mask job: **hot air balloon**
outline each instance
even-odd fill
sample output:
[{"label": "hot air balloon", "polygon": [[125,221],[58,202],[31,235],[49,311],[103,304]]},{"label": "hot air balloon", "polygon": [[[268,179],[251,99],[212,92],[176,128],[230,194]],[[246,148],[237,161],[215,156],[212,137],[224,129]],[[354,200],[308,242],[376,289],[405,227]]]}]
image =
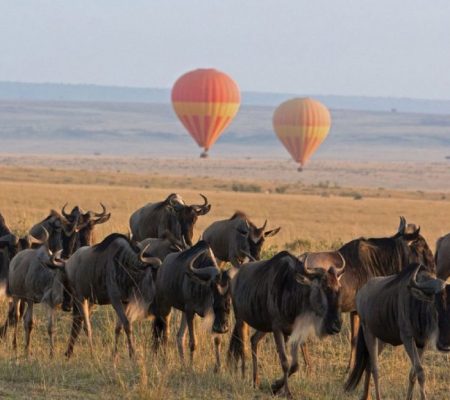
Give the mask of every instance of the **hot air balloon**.
[{"label": "hot air balloon", "polygon": [[207,157],[207,152],[225,129],[231,122],[239,109],[240,103],[240,92],[238,86],[229,76],[224,73],[214,69],[198,69],[189,72],[181,76],[175,83],[172,89],[172,104],[175,112],[184,126],[200,147],[205,150],[200,157]]},{"label": "hot air balloon", "polygon": [[278,137],[290,154],[294,160],[300,164],[299,171],[300,171],[327,136],[330,128],[331,120],[330,114],[327,108],[320,102],[310,98],[295,98],[280,104],[274,112],[273,119],[273,127]]}]

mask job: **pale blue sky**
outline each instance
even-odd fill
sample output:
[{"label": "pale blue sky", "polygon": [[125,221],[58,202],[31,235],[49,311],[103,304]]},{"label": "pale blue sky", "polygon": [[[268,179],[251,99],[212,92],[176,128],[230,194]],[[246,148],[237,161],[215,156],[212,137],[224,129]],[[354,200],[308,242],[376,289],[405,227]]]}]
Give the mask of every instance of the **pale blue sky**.
[{"label": "pale blue sky", "polygon": [[0,80],[39,82],[87,83],[131,86],[170,87],[176,78],[187,70],[198,67],[215,67],[231,74],[243,90],[247,90],[318,94],[367,95],[450,99],[450,0],[308,0],[240,0],[127,0],[0,0]]}]

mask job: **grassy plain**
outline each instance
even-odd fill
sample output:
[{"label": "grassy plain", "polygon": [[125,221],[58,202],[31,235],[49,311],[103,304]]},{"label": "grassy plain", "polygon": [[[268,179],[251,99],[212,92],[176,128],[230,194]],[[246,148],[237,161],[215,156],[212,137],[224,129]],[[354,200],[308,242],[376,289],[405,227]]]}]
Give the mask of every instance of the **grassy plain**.
[{"label": "grassy plain", "polygon": [[[35,222],[45,217],[50,208],[59,208],[66,202],[79,205],[86,209],[97,209],[101,200],[113,214],[111,220],[98,228],[98,240],[113,231],[126,232],[130,213],[147,202],[160,200],[172,192],[178,192],[189,202],[200,202],[199,191],[207,195],[214,208],[207,216],[199,218],[196,238],[211,221],[229,217],[237,208],[246,211],[258,225],[269,219],[269,226],[282,226],[281,233],[266,244],[266,254],[286,248],[298,253],[306,250],[329,249],[358,236],[386,236],[395,232],[400,214],[420,226],[432,249],[437,238],[450,230],[450,200],[440,195],[381,191],[304,187],[295,192],[277,193],[264,183],[259,183],[262,192],[253,193],[246,182],[234,187],[228,180],[194,178],[187,182],[181,178],[160,176],[143,184],[141,177],[132,174],[96,173],[90,171],[28,170],[8,167],[2,170],[0,184],[0,210],[13,229],[23,233]],[[124,340],[119,363],[114,367],[111,356],[113,338],[114,314],[110,307],[98,307],[93,317],[96,352],[90,357],[85,336],[81,335],[72,360],[66,361],[63,355],[69,332],[70,314],[58,313],[56,357],[49,359],[44,309],[37,305],[36,322],[32,338],[32,355],[27,359],[23,357],[22,347],[14,354],[9,336],[0,346],[0,397],[16,399],[64,398],[83,399],[261,399],[270,398],[269,383],[280,374],[280,367],[271,336],[265,340],[261,353],[262,389],[251,388],[249,369],[245,380],[226,369],[215,375],[212,370],[214,363],[211,338],[205,324],[198,320],[199,346],[193,368],[181,367],[172,334],[167,354],[155,356],[150,349],[150,322],[136,323],[135,330],[139,355],[136,361],[128,360]],[[296,398],[309,399],[357,399],[360,391],[348,396],[342,392],[349,346],[347,321],[341,334],[321,342],[314,340],[310,347],[314,367],[308,377],[302,369],[291,378],[291,388]],[[386,349],[381,358],[381,391],[388,400],[405,398],[409,363],[402,349]],[[429,350],[425,356],[428,390],[431,399],[448,399],[449,360],[447,356]],[[225,334],[223,356],[229,339]],[[3,301],[0,312],[2,316],[7,304]]]}]

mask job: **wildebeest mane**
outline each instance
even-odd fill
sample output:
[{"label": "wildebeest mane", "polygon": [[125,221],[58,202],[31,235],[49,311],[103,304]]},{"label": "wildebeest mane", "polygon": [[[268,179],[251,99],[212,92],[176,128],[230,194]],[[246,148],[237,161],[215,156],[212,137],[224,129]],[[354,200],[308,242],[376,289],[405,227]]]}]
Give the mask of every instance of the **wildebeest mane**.
[{"label": "wildebeest mane", "polygon": [[361,238],[349,242],[341,247],[339,251],[346,261],[346,270],[351,271],[358,280],[361,285],[367,282],[368,278],[379,276],[385,276],[399,273],[404,267],[407,262],[407,245],[401,239],[387,238],[375,238],[367,239]]},{"label": "wildebeest mane", "polygon": [[[425,345],[426,340],[430,335],[436,324],[436,316],[434,310],[435,306],[433,301],[425,301],[410,294],[409,299],[409,310],[415,310],[410,313],[410,320],[416,339],[417,346],[421,348]],[[423,264],[411,263],[395,276],[396,277],[386,284],[385,289],[395,288],[402,284],[404,285],[408,283],[416,269],[421,265],[419,272],[423,271],[428,274],[430,273]],[[445,289],[442,294],[438,294],[435,296],[443,296],[447,295]],[[435,278],[431,274],[430,278]],[[418,341],[421,337],[422,341]]]},{"label": "wildebeest mane", "polygon": [[93,246],[93,251],[96,252],[101,252],[105,250],[116,240],[120,238],[121,239],[125,240],[131,247],[134,251],[139,252],[139,248],[136,243],[130,240],[130,238],[123,234],[119,233],[114,233],[109,235],[101,242],[100,243]]},{"label": "wildebeest mane", "polygon": [[248,220],[248,218],[245,212],[238,210],[228,219],[231,220],[238,218],[242,218]]},{"label": "wildebeest mane", "polygon": [[265,261],[258,270],[258,273],[254,275],[252,284],[256,287],[263,287],[270,284],[269,295],[276,303],[278,308],[285,315],[291,316],[293,319],[298,308],[298,305],[309,291],[297,282],[295,276],[297,272],[301,274],[301,269],[295,267],[301,263],[296,257],[287,251],[282,251],[269,260]]}]

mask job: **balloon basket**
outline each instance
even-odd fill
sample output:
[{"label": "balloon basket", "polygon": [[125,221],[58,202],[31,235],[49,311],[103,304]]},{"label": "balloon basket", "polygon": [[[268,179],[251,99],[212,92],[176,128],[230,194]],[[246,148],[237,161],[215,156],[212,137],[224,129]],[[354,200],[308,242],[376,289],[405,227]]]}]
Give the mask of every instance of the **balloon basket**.
[{"label": "balloon basket", "polygon": [[303,167],[301,166],[300,165],[297,169],[298,172],[302,172],[303,171]]},{"label": "balloon basket", "polygon": [[209,153],[208,155],[207,151],[205,151],[200,154],[200,158],[203,158],[204,159],[209,157]]}]

